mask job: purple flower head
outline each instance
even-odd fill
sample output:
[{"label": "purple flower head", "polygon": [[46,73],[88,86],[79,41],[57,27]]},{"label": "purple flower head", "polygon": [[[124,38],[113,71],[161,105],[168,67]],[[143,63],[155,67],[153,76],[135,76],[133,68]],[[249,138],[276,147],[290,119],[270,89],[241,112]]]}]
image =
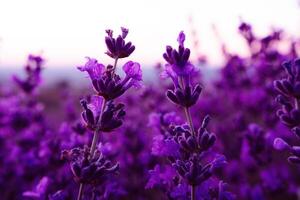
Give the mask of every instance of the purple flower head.
[{"label": "purple flower head", "polygon": [[129,29],[122,27],[121,28],[122,34],[122,38],[125,39],[128,34],[129,30]]},{"label": "purple flower head", "polygon": [[202,87],[198,84],[194,86],[196,87],[187,86],[186,85],[184,89],[180,88],[177,88],[173,90],[169,89],[166,93],[167,96],[170,101],[174,103],[183,107],[188,107],[186,108],[193,106],[197,101],[202,91]]},{"label": "purple flower head", "polygon": [[14,82],[26,93],[28,94],[32,93],[35,88],[40,84],[41,80],[41,76],[42,66],[44,62],[44,60],[41,56],[37,56],[30,54],[27,59],[27,63],[25,67],[26,78],[23,80],[17,76],[15,75],[12,77]]},{"label": "purple flower head", "polygon": [[100,131],[109,132],[121,126],[122,124],[123,119],[125,115],[126,114],[124,110],[123,111],[124,106],[123,104],[119,104],[115,105],[112,101],[107,102],[107,104],[106,108],[103,113],[101,118],[100,120],[101,110],[103,105],[103,101],[102,97],[97,96],[93,96],[91,100],[91,103],[89,103],[85,100],[81,100],[81,104],[84,109],[84,112],[82,113],[82,117],[86,124],[87,128],[88,128],[93,131],[97,130]]},{"label": "purple flower head", "polygon": [[103,156],[103,154],[97,150],[95,152],[92,156],[88,147],[82,148],[84,149],[78,148],[74,148],[70,150],[64,150],[62,153],[62,158],[67,160],[70,162],[70,166],[76,182],[90,184],[95,186],[101,184],[106,181],[108,177],[117,173],[119,169],[119,164],[112,164],[112,162]]},{"label": "purple flower head", "polygon": [[30,54],[28,56],[28,60],[29,62],[33,62],[37,65],[41,66],[41,65],[44,61],[44,60],[41,56]]},{"label": "purple flower head", "polygon": [[210,163],[203,165],[201,163],[198,155],[194,154],[188,161],[180,160],[178,159],[172,164],[173,166],[181,177],[185,178],[189,185],[191,185],[195,186],[199,185],[208,179],[212,176],[212,164]]},{"label": "purple flower head", "polygon": [[194,66],[189,62],[190,53],[190,49],[184,47],[185,35],[182,31],[179,34],[177,41],[179,42],[178,50],[174,49],[170,46],[168,46],[166,47],[166,51],[163,55],[164,59],[166,60],[168,64],[172,66],[173,71],[179,76],[184,77],[188,77],[193,70],[194,70]]},{"label": "purple flower head", "polygon": [[255,37],[252,31],[252,29],[251,25],[245,22],[242,22],[239,27],[239,30],[242,35],[246,40],[249,43],[247,44],[252,44],[252,43],[255,39]]},{"label": "purple flower head", "polygon": [[180,32],[177,40],[179,44],[178,51],[170,46],[166,46],[166,51],[163,55],[164,59],[168,62],[165,66],[165,70],[162,72],[161,77],[164,78],[171,78],[174,84],[174,90],[169,89],[166,94],[170,101],[176,104],[187,108],[193,106],[197,101],[202,90],[202,88],[199,83],[194,86],[191,85],[190,78],[191,74],[195,71],[194,66],[189,62],[190,50],[184,47],[185,35],[183,32]]},{"label": "purple flower head", "polygon": [[209,121],[209,116],[207,116],[203,119],[202,124],[202,125],[198,130],[198,131],[195,136],[191,131],[190,127],[185,125],[179,126],[171,126],[170,129],[170,134],[174,136],[174,140],[178,143],[180,148],[181,148],[181,152],[185,152],[190,154],[197,153],[201,153],[208,150],[215,144],[216,138],[215,134],[211,133],[206,129],[208,125]]},{"label": "purple flower head", "polygon": [[102,64],[100,64],[94,59],[89,59],[88,57],[88,61],[85,66],[77,68],[80,70],[88,72],[91,78],[94,89],[97,93],[97,95],[101,96],[108,101],[115,99],[125,93],[129,88],[134,87],[140,87],[142,79],[142,71],[139,63],[131,61],[124,64],[123,69],[126,74],[125,78],[121,79],[121,77],[115,74],[113,68],[109,64],[106,71],[105,68]]},{"label": "purple flower head", "polygon": [[185,35],[183,31],[181,31],[178,36],[177,40],[180,46],[184,47]]},{"label": "purple flower head", "polygon": [[113,31],[111,30],[106,30],[107,35],[105,38],[105,42],[107,47],[107,51],[106,54],[115,59],[128,57],[135,49],[135,46],[130,42],[125,42],[125,39],[129,31],[128,30],[128,29],[121,27],[122,34],[120,35],[116,38],[113,37]]},{"label": "purple flower head", "polygon": [[283,66],[286,72],[287,76],[287,78],[280,80],[278,80],[274,81],[274,86],[276,90],[286,97],[289,97],[300,98],[300,59],[297,59],[293,61],[284,62],[282,66]]},{"label": "purple flower head", "polygon": [[89,74],[90,78],[92,81],[98,79],[100,79],[105,70],[105,66],[97,61],[96,59],[88,57],[86,57],[87,61],[84,66],[77,67],[80,71],[85,72],[87,72]]}]

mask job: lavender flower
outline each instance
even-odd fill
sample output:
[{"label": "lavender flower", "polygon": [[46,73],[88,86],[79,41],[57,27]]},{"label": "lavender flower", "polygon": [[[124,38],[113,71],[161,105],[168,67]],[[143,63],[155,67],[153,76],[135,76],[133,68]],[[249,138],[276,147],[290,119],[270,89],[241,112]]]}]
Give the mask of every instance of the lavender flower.
[{"label": "lavender flower", "polygon": [[107,35],[105,38],[105,42],[107,47],[107,51],[106,54],[115,59],[122,58],[124,58],[130,56],[133,51],[135,50],[135,46],[130,42],[125,42],[125,39],[129,31],[128,30],[128,29],[121,27],[122,34],[120,35],[116,38],[113,37],[113,31],[109,29],[107,30],[106,31]]},{"label": "lavender flower", "polygon": [[[300,127],[299,129],[300,121],[300,112],[299,108],[300,92],[300,59],[296,59],[296,60],[283,63],[283,66],[287,74],[287,78],[285,79],[274,81],[274,86],[281,94],[277,97],[277,101],[282,105],[282,109],[277,110],[277,114],[282,122],[284,124],[289,127],[298,138],[300,134]],[[281,150],[288,150],[292,155],[288,157],[288,161],[295,164],[300,164],[300,146],[290,146],[282,139],[278,138],[274,140],[274,148]]]},{"label": "lavender flower", "polygon": [[25,67],[25,72],[27,77],[23,80],[17,76],[15,74],[13,77],[14,82],[26,93],[28,94],[32,93],[35,88],[40,84],[41,80],[41,79],[40,75],[42,70],[42,66],[44,62],[44,60],[42,57],[33,55],[29,55],[27,59],[27,64]]},{"label": "lavender flower", "polygon": [[[188,124],[179,125],[169,124],[162,124],[163,139],[161,136],[160,141],[156,140],[157,147],[155,147],[157,154],[163,155],[167,155],[169,160],[179,176],[179,181],[177,181],[177,185],[181,184],[180,179],[184,180],[191,188],[190,196],[192,200],[195,200],[196,196],[196,188],[205,182],[213,175],[214,169],[218,168],[226,163],[224,156],[205,162],[204,155],[209,152],[216,140],[216,136],[206,130],[210,119],[207,115],[203,120],[201,126],[197,132],[195,130],[189,108],[194,105],[197,101],[202,89],[198,83],[194,88],[191,84],[190,79],[191,72],[194,72],[194,66],[189,61],[190,50],[184,47],[185,36],[183,32],[180,32],[177,40],[179,44],[178,51],[167,45],[166,52],[162,55],[167,62],[165,69],[162,75],[163,78],[171,78],[174,85],[174,90],[168,90],[167,97],[174,103],[181,106],[183,108]],[[162,148],[160,154],[159,152],[158,147]],[[178,145],[170,145],[170,141],[174,144]],[[168,147],[163,147],[163,145],[168,145]],[[161,119],[160,122],[164,122]]]},{"label": "lavender flower", "polygon": [[106,71],[104,65],[98,63],[98,61],[94,59],[88,58],[87,63],[83,66],[77,68],[81,71],[85,71],[88,72],[94,88],[97,93],[97,95],[101,96],[107,100],[107,101],[112,100],[117,98],[126,92],[129,88],[134,87],[138,87],[141,85],[142,77],[142,72],[140,66],[140,64],[136,62],[130,61],[124,64],[123,69],[126,74],[125,78],[123,79],[119,76],[115,74],[112,70],[113,66],[109,65]]},{"label": "lavender flower", "polygon": [[[85,122],[87,128],[94,132],[92,143],[89,151],[85,151],[83,158],[77,159],[76,164],[72,165],[72,171],[80,185],[77,200],[81,200],[84,188],[84,184],[94,185],[94,190],[96,190],[95,183],[100,184],[103,182],[103,177],[107,177],[105,173],[114,173],[118,167],[117,165],[111,166],[109,162],[103,161],[102,156],[97,156],[95,161],[94,156],[99,140],[99,136],[100,132],[110,132],[122,125],[122,121],[125,115],[124,104],[115,104],[114,100],[124,94],[130,87],[140,87],[140,83],[142,80],[142,73],[139,62],[128,61],[123,67],[123,69],[126,75],[123,79],[115,73],[118,59],[128,57],[133,52],[135,48],[130,42],[126,43],[125,40],[129,30],[121,27],[122,33],[116,40],[113,36],[113,30],[108,30],[106,31],[108,35],[105,39],[105,42],[108,49],[106,54],[115,59],[114,60],[114,65],[108,65],[106,68],[95,59],[87,57],[87,63],[83,66],[77,68],[81,71],[88,73],[95,91],[96,93],[92,100],[92,102],[88,104],[88,102],[84,100],[80,101],[84,111],[82,117]],[[94,197],[95,199],[97,195],[97,191],[93,191]]]},{"label": "lavender flower", "polygon": [[[105,110],[101,113],[102,101],[101,97],[95,95],[92,99],[92,103],[90,104],[86,104],[88,103],[84,100],[81,101],[81,104],[85,111],[82,113],[82,117],[86,124],[87,128],[88,128],[93,131],[97,130],[105,132],[110,132],[115,129],[121,126],[123,117],[125,116],[124,105],[122,104],[115,105],[112,101],[108,102]],[[101,118],[100,117],[101,114]]]},{"label": "lavender flower", "polygon": [[90,185],[96,186],[103,183],[110,175],[117,173],[119,166],[118,164],[113,164],[103,156],[101,152],[95,151],[93,155],[90,154],[90,149],[88,148],[81,149],[75,148],[69,151],[65,150],[62,154],[62,157],[70,162],[72,172],[74,176],[75,181],[81,183],[92,184]]},{"label": "lavender flower", "polygon": [[169,63],[165,67],[165,71],[160,75],[164,78],[171,78],[174,84],[174,90],[167,90],[167,97],[174,103],[184,107],[190,107],[196,103],[203,88],[198,84],[193,87],[190,83],[190,76],[194,70],[194,66],[189,62],[190,50],[184,47],[185,35],[183,32],[180,32],[178,38],[179,46],[177,51],[168,45],[166,48],[166,53],[163,54],[164,59]]}]

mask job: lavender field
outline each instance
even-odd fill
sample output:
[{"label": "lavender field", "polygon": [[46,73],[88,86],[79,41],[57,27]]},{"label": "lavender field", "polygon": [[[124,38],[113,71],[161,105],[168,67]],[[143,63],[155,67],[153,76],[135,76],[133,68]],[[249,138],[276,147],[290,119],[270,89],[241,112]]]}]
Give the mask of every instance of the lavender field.
[{"label": "lavender field", "polygon": [[[291,35],[283,29],[270,29],[267,35],[256,34],[255,27],[249,22],[242,20],[236,29],[246,48],[247,54],[231,52],[226,45],[231,41],[220,41],[218,51],[222,52],[222,65],[215,67],[207,60],[206,53],[197,51],[197,38],[186,29],[173,34],[171,47],[167,41],[161,51],[161,62],[145,67],[143,60],[136,60],[134,56],[144,46],[136,46],[135,38],[130,35],[136,30],[125,28],[100,30],[105,32],[105,37],[98,40],[103,42],[97,45],[104,47],[106,52],[100,56],[103,60],[87,55],[82,55],[82,62],[71,68],[58,70],[47,69],[46,64],[49,60],[45,55],[29,53],[21,70],[0,68],[0,200],[175,200],[296,200],[300,198],[300,38]],[[196,54],[196,59],[190,56]]]}]

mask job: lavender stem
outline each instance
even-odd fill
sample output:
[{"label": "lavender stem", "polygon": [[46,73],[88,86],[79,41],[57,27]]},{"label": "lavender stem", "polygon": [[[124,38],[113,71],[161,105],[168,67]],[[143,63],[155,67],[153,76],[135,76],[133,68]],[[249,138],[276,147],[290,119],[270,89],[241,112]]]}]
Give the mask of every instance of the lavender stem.
[{"label": "lavender stem", "polygon": [[[193,135],[195,136],[195,132],[192,119],[190,111],[188,107],[184,107],[184,109],[185,115],[191,129]],[[183,90],[185,86],[184,83],[183,78],[181,77],[180,76],[179,81],[180,85]]]},{"label": "lavender stem", "polygon": [[81,200],[83,192],[84,184],[80,184],[79,190],[77,198],[77,200]]},{"label": "lavender stem", "polygon": [[186,117],[188,122],[190,127],[191,127],[192,134],[195,136],[195,132],[192,120],[191,114],[189,108],[185,107],[184,108],[185,115]]},{"label": "lavender stem", "polygon": [[115,73],[115,71],[117,64],[118,58],[115,58],[114,65],[112,71],[113,69],[113,73]]},{"label": "lavender stem", "polygon": [[297,98],[294,99],[295,103],[295,108],[298,109],[299,107],[299,103]]},{"label": "lavender stem", "polygon": [[[94,133],[92,143],[90,149],[90,153],[92,157],[96,149],[97,144],[98,144],[100,133],[98,129],[99,128],[97,128]],[[99,118],[99,124],[101,121],[102,115],[105,109],[106,105],[106,100],[104,99],[102,104],[101,111]],[[78,197],[77,195],[77,200],[81,200],[84,184],[82,183],[81,183],[79,188]],[[114,63],[113,70],[114,71],[116,67],[118,59],[119,58],[116,58]]]},{"label": "lavender stem", "polygon": [[[92,142],[90,149],[90,153],[92,157],[94,153],[95,151],[97,143],[98,145],[99,137],[100,133],[98,129],[100,128],[97,128],[94,133],[93,139]],[[99,123],[101,122],[102,115],[105,109],[106,105],[106,100],[104,99],[102,104],[101,111],[99,118],[98,124]],[[99,125],[98,127],[100,127]]]},{"label": "lavender stem", "polygon": [[196,186],[192,185],[191,186],[191,200],[196,200]]},{"label": "lavender stem", "polygon": [[[193,136],[197,135],[195,134],[195,130],[194,128],[192,119],[190,111],[188,107],[184,107],[184,110],[186,118],[191,129]],[[195,191],[196,187],[193,185],[191,185],[191,200],[196,200]],[[181,86],[183,90],[185,86],[184,83],[183,79],[181,76],[179,79],[180,88]]]}]

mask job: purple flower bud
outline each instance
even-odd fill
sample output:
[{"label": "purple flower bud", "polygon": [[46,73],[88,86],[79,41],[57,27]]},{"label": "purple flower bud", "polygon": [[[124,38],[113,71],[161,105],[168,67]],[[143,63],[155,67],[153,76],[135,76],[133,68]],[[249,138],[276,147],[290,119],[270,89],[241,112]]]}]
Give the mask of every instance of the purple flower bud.
[{"label": "purple flower bud", "polygon": [[129,31],[127,28],[121,27],[122,34],[122,38],[125,39]]},{"label": "purple flower bud", "polygon": [[280,150],[281,151],[290,149],[290,147],[284,140],[280,138],[276,138],[274,141],[273,146],[276,150]]},{"label": "purple flower bud", "polygon": [[192,136],[191,136],[187,138],[187,141],[186,139],[188,146],[189,144],[190,149],[196,149],[197,148],[197,144],[195,138]]},{"label": "purple flower bud", "polygon": [[209,115],[206,115],[202,122],[201,128],[202,127],[203,128],[207,128],[208,124],[211,119]]},{"label": "purple flower bud", "polygon": [[175,73],[179,76],[185,77],[189,77],[190,73],[191,73],[194,71],[194,67],[188,60],[190,55],[190,51],[189,49],[184,47],[185,36],[183,32],[180,32],[177,41],[178,39],[179,44],[178,51],[169,46],[166,47],[166,51],[163,55],[164,58],[172,68]]},{"label": "purple flower bud", "polygon": [[292,149],[291,150],[294,155],[298,157],[300,157],[300,146],[292,146]]},{"label": "purple flower bud", "polygon": [[288,156],[288,161],[293,164],[300,164],[300,158],[296,156],[290,156],[289,158]]},{"label": "purple flower bud", "polygon": [[296,127],[292,129],[292,132],[298,136],[300,139],[300,128],[298,127]]},{"label": "purple flower bud", "polygon": [[126,43],[125,40],[126,37],[128,33],[128,29],[121,27],[122,34],[117,37],[118,38],[113,38],[112,30],[108,30],[105,32],[109,35],[106,37],[105,36],[105,41],[107,48],[107,50],[106,54],[115,59],[123,58],[127,57],[135,50],[135,46],[130,42]]},{"label": "purple flower bud", "polygon": [[185,35],[183,31],[181,31],[178,36],[177,40],[180,46],[184,47]]}]

